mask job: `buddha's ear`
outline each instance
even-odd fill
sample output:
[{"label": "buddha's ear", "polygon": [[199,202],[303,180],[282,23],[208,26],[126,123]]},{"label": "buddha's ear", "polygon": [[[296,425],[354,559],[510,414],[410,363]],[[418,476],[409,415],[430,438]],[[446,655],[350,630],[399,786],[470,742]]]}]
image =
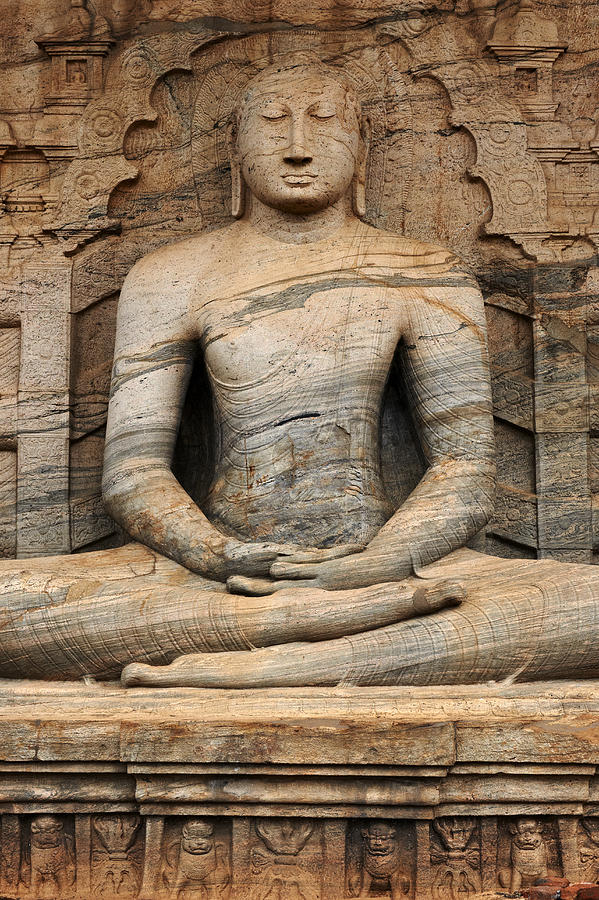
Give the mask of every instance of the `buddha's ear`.
[{"label": "buddha's ear", "polygon": [[360,125],[360,138],[356,168],[353,184],[353,209],[355,214],[361,219],[366,213],[366,205],[365,190],[367,162],[371,139],[371,125],[370,120],[366,115],[362,115]]},{"label": "buddha's ear", "polygon": [[232,215],[236,218],[241,218],[245,210],[245,187],[242,173],[237,144],[237,120],[235,116],[227,127],[227,143],[231,174],[231,207]]}]

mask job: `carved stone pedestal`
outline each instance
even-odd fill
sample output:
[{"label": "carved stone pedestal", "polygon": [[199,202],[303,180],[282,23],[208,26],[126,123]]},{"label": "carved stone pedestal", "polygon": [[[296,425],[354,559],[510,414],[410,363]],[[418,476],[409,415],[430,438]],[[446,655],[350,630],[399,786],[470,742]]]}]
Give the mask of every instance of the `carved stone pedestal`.
[{"label": "carved stone pedestal", "polygon": [[0,681],[1,896],[11,898],[243,898],[249,900],[339,900],[355,896],[446,900],[518,890],[543,875],[562,875],[571,880],[598,880],[599,863],[599,684],[587,682],[515,687],[324,689],[250,691],[124,690],[119,686]]}]

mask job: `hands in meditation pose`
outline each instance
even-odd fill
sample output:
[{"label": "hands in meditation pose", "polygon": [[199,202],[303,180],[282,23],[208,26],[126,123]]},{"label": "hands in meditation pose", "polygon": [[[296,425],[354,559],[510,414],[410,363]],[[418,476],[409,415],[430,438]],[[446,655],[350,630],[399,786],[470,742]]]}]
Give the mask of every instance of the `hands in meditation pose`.
[{"label": "hands in meditation pose", "polygon": [[[4,622],[0,635],[0,675],[75,679],[83,674],[122,678],[125,684],[251,687],[272,685],[458,683],[518,677],[522,680],[599,674],[599,576],[592,566],[493,558],[464,548],[492,514],[494,482],[493,428],[483,305],[477,285],[448,251],[374,228],[362,222],[369,129],[353,89],[335,69],[300,63],[291,67],[269,67],[249,83],[231,124],[230,144],[235,224],[154,252],[133,267],[121,294],[106,446],[104,494],[109,512],[138,543],[102,553],[29,561],[26,572],[12,561],[0,569]],[[197,355],[202,356],[213,412],[213,475],[198,506],[172,472],[172,460],[188,385]],[[404,502],[393,502],[381,469],[381,421],[386,394],[396,375],[399,357],[406,400],[417,435],[425,473]],[[408,467],[400,442],[393,465]]]}]

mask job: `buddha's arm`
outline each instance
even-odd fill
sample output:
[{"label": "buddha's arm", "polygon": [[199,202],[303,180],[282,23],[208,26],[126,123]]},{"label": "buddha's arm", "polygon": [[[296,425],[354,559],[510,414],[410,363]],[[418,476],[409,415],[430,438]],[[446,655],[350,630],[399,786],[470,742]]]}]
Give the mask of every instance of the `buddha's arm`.
[{"label": "buddha's arm", "polygon": [[391,574],[395,566],[407,571],[430,563],[463,546],[487,523],[493,508],[495,468],[492,411],[483,301],[474,282],[465,279],[459,286],[430,288],[426,292],[426,299],[414,302],[410,317],[409,331],[404,338],[403,359],[408,397],[428,467],[417,487],[366,548],[368,557],[380,560],[380,574]]},{"label": "buddha's arm", "polygon": [[222,581],[232,574],[255,575],[265,573],[277,552],[266,545],[247,545],[226,537],[212,525],[175,478],[170,467],[184,399],[193,363],[196,334],[186,310],[190,286],[184,272],[168,261],[153,262],[151,258],[136,265],[125,281],[119,304],[115,353],[107,427],[102,497],[110,514],[132,537],[198,573]]},{"label": "buddha's arm", "polygon": [[316,554],[311,561],[307,554],[273,564],[271,573],[283,587],[290,579],[331,589],[366,586],[373,583],[399,580],[467,543],[487,522],[493,507],[495,465],[491,398],[482,297],[475,283],[459,272],[450,276],[456,285],[427,288],[413,304],[408,329],[404,337],[404,367],[408,396],[428,466],[424,476],[411,494],[362,552],[337,560],[318,562]]}]

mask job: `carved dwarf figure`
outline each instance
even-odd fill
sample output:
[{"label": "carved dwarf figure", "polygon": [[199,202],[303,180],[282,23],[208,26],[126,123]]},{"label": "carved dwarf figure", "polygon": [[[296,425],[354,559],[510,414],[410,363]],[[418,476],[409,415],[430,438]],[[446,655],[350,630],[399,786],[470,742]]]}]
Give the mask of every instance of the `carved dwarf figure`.
[{"label": "carved dwarf figure", "polygon": [[227,897],[229,892],[230,876],[229,870],[225,857],[224,848],[216,839],[213,823],[206,819],[193,818],[186,821],[182,829],[179,853],[172,896],[178,900],[189,897],[200,897],[206,900],[214,900]]},{"label": "carved dwarf figure", "polygon": [[400,849],[398,832],[396,826],[384,821],[372,821],[361,829],[363,844],[362,872],[350,880],[350,889],[353,896],[368,897],[373,886],[389,890],[392,900],[397,900],[408,893],[410,888],[410,880],[401,869]]},{"label": "carved dwarf figure", "polygon": [[542,821],[536,818],[528,817],[522,817],[509,824],[509,829],[512,836],[510,853],[511,873],[509,887],[512,892],[531,886],[537,879],[546,877],[548,873],[548,850],[544,835],[544,826]]},{"label": "carved dwarf figure", "polygon": [[36,899],[42,897],[63,897],[69,894],[75,877],[74,843],[72,837],[65,832],[62,818],[50,815],[39,815],[32,819],[30,829],[30,845],[23,860],[22,879],[30,887],[30,891]]},{"label": "carved dwarf figure", "polygon": [[477,846],[473,846],[473,840],[478,827],[475,819],[463,817],[449,817],[435,820],[432,825],[442,845],[431,844],[431,863],[436,866],[432,889],[434,898],[460,900],[465,895],[478,893],[481,889],[479,869],[480,865],[480,852]]}]

